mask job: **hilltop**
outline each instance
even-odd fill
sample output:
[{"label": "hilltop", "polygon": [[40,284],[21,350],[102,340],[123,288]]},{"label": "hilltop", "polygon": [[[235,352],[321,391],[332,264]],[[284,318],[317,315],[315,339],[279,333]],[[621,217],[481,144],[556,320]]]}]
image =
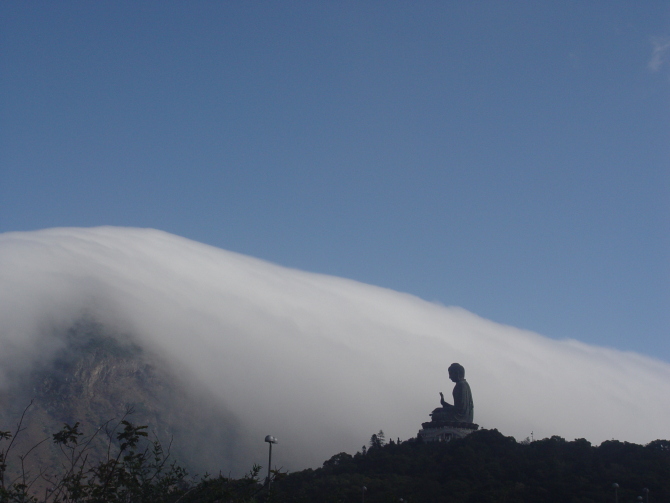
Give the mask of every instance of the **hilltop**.
[{"label": "hilltop", "polygon": [[[106,459],[92,461],[85,456],[90,450],[90,436],[82,435],[79,423],[66,425],[52,438],[62,451],[60,472],[56,461],[39,476],[6,478],[0,463],[0,502],[91,503],[105,501],[125,501],[129,503],[258,503],[262,502],[305,503],[311,502],[338,503],[365,501],[369,503],[395,502],[452,503],[472,502],[565,503],[604,503],[612,500],[615,480],[620,501],[631,501],[642,493],[658,502],[667,501],[670,494],[670,440],[656,440],[644,446],[612,440],[595,447],[583,439],[569,441],[557,436],[535,441],[518,441],[495,430],[479,430],[461,439],[426,443],[419,438],[385,443],[383,432],[372,436],[370,446],[352,455],[344,452],[334,455],[319,468],[288,473],[280,469],[272,471],[272,486],[263,483],[264,468],[255,464],[244,478],[236,479],[222,475],[193,478],[168,456],[165,450],[148,439],[147,427],[124,421],[117,423]],[[12,436],[7,432],[0,432],[0,462]]]},{"label": "hilltop", "polygon": [[594,447],[584,439],[569,441],[557,436],[531,442],[527,440],[520,442],[495,430],[479,430],[462,439],[445,442],[424,443],[415,439],[399,443],[392,441],[385,445],[377,445],[353,455],[340,453],[325,461],[322,468],[289,474],[273,485],[276,501],[299,503],[306,502],[357,502],[363,499],[369,503],[398,501],[427,503],[496,502],[538,503],[545,502],[611,502],[614,496],[613,483],[619,483],[619,501],[632,501],[648,487],[651,501],[659,502],[670,501],[670,440],[656,440],[644,446],[612,440]]}]

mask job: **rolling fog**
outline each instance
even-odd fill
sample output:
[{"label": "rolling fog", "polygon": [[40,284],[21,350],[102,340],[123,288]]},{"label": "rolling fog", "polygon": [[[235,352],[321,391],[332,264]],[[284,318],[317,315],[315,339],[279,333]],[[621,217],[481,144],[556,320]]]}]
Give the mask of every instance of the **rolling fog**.
[{"label": "rolling fog", "polygon": [[413,437],[438,402],[440,390],[450,399],[453,385],[448,379],[447,368],[454,361],[462,364],[473,392],[476,424],[522,439],[534,432],[535,439],[559,434],[567,439],[583,437],[596,444],[611,438],[639,443],[670,437],[670,365],[652,358],[568,340],[559,341],[481,318],[462,309],[432,304],[413,296],[344,279],[285,268],[155,230],[103,227],[88,229],[67,228],[0,234],[0,388],[9,386],[13,375],[51,357],[64,343],[57,335],[86,315],[157,353],[233,413],[239,425],[239,472],[248,469],[250,462],[266,463],[267,447],[262,438],[271,433],[280,440],[273,453],[273,464],[292,470],[319,465],[338,451],[355,452],[380,428],[393,439]]}]

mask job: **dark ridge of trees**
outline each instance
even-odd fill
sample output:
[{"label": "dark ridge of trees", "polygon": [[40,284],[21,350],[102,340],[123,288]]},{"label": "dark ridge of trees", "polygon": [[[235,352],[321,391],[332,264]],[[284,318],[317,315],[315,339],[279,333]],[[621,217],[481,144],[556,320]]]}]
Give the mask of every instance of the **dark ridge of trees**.
[{"label": "dark ridge of trees", "polygon": [[[59,465],[50,470],[31,474],[24,463],[32,453],[11,457],[18,460],[18,466],[10,466],[10,456],[16,435],[21,433],[21,421],[14,432],[0,431],[0,503],[97,503],[110,502],[139,503],[216,503],[221,502],[254,503],[263,501],[294,503],[312,502],[337,503],[364,501],[368,503],[394,502],[523,503],[562,503],[614,502],[613,482],[619,483],[618,498],[619,503],[634,502],[638,496],[648,496],[648,502],[670,502],[670,440],[657,440],[643,446],[626,442],[607,441],[596,447],[583,439],[567,441],[557,436],[541,440],[517,442],[495,430],[479,430],[462,439],[444,443],[423,443],[420,438],[402,442],[386,441],[383,431],[372,435],[369,448],[355,454],[339,453],[324,462],[322,467],[288,474],[273,472],[271,493],[260,478],[261,466],[255,466],[241,480],[209,475],[194,480],[170,457],[170,448],[148,438],[146,427],[132,424],[127,414],[115,423],[110,422],[86,435],[79,424],[67,425],[46,440],[58,446],[62,455]],[[107,438],[107,455],[102,460],[88,461],[94,439]]]},{"label": "dark ridge of trees", "polygon": [[278,501],[299,503],[315,501],[328,502],[356,502],[364,500],[368,503],[399,501],[412,502],[455,502],[582,503],[614,501],[613,483],[619,483],[618,502],[632,502],[648,488],[649,502],[670,502],[670,440],[657,440],[645,446],[620,441],[608,441],[596,447],[583,439],[567,441],[557,436],[533,442],[518,442],[512,437],[506,437],[496,430],[479,430],[465,438],[445,443],[424,443],[415,439],[400,443],[390,442],[385,445],[371,445],[367,452],[354,454],[340,453],[325,462],[322,468],[291,473],[273,486]]}]

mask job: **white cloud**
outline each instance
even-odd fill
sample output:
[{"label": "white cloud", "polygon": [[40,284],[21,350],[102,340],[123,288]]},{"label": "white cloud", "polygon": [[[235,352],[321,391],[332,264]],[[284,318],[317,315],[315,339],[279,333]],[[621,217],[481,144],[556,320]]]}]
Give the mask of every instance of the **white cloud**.
[{"label": "white cloud", "polygon": [[655,37],[651,39],[652,49],[652,55],[647,67],[652,71],[656,72],[660,70],[663,65],[667,63],[670,58],[670,38],[662,37]]},{"label": "white cloud", "polygon": [[476,423],[519,438],[558,435],[568,438],[584,437],[595,443],[613,438],[641,443],[670,436],[667,419],[670,415],[670,365],[652,358],[572,341],[558,341],[481,318],[460,308],[439,306],[408,295],[344,279],[292,270],[154,230],[103,227],[90,229],[57,229],[0,235],[0,374],[48,355],[59,344],[51,335],[54,327],[67,327],[86,309],[102,322],[131,333],[182,367],[186,367],[245,425],[239,440],[247,454],[239,463],[263,462],[266,446],[261,441],[267,433],[278,436],[277,463],[291,470],[316,465],[339,451],[355,452],[380,428],[392,437],[414,437],[431,410],[439,405],[439,391],[452,394],[446,368],[454,361],[463,364],[474,395]]}]

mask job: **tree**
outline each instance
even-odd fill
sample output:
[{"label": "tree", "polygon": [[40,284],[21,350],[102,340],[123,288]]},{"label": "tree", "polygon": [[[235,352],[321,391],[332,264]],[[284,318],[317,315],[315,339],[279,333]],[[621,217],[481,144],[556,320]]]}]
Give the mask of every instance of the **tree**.
[{"label": "tree", "polygon": [[[221,501],[241,503],[255,501],[264,488],[258,477],[261,467],[256,464],[243,479],[235,480],[221,476],[212,478],[207,474],[198,481],[188,478],[187,471],[170,458],[170,445],[165,451],[158,440],[150,441],[144,425],[135,425],[128,420],[133,411],[129,409],[119,421],[113,424],[109,421],[87,436],[83,431],[80,423],[64,424],[61,430],[51,436],[51,440],[59,447],[62,457],[62,468],[44,471],[32,476],[24,469],[24,460],[34,448],[20,457],[19,475],[12,480],[6,480],[8,469],[7,456],[17,435],[23,432],[21,419],[15,432],[0,431],[0,442],[9,441],[9,447],[0,450],[0,503],[203,503]],[[93,443],[103,434],[107,434],[106,453],[103,459],[92,460]],[[37,482],[45,488],[44,498],[38,498],[31,488]],[[284,474],[273,470],[273,478],[280,479]]]},{"label": "tree", "polygon": [[370,444],[370,448],[380,448],[384,446],[386,442],[385,441],[385,436],[383,430],[378,430],[380,431],[376,434],[371,435]]}]

